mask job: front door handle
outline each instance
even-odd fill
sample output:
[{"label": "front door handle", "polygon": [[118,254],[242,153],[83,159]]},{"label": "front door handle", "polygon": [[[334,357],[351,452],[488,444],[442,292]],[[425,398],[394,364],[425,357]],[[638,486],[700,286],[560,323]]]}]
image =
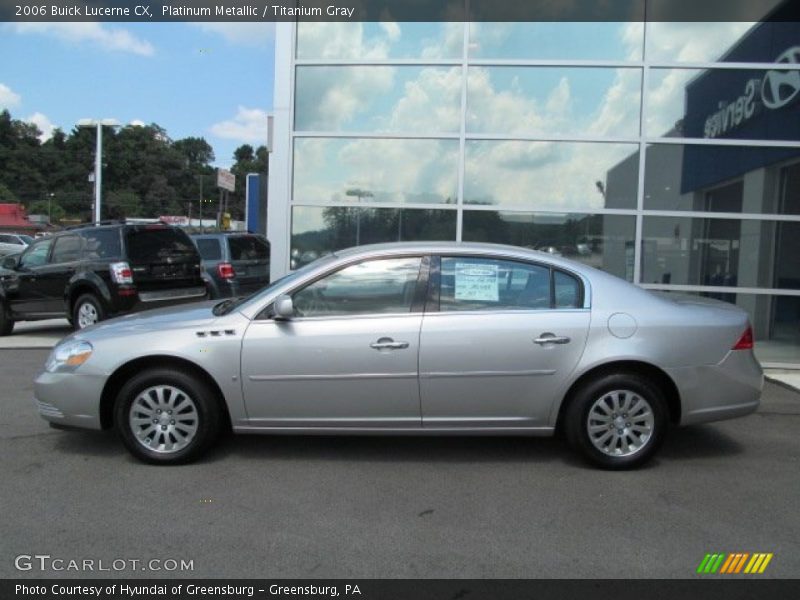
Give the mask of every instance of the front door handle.
[{"label": "front door handle", "polygon": [[566,344],[571,342],[571,338],[566,336],[557,336],[552,333],[542,333],[539,337],[534,339],[533,342],[540,345],[553,344]]},{"label": "front door handle", "polygon": [[395,341],[391,338],[383,337],[372,343],[371,342],[370,347],[377,350],[385,350],[404,349],[409,347],[409,342],[399,341]]}]

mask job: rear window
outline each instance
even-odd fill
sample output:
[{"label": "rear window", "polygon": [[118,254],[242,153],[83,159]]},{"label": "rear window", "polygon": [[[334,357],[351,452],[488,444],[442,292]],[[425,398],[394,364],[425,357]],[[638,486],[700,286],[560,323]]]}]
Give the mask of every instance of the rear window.
[{"label": "rear window", "polygon": [[217,239],[209,238],[204,239],[197,239],[195,240],[202,259],[211,261],[216,260],[221,260],[222,256],[220,243]]},{"label": "rear window", "polygon": [[231,260],[267,260],[269,257],[269,248],[266,242],[262,238],[255,236],[231,236],[227,238],[231,255]]},{"label": "rear window", "polygon": [[186,233],[181,230],[169,227],[134,229],[127,232],[126,239],[126,244],[129,260],[136,263],[144,263],[157,262],[170,257],[192,255],[197,255],[197,250]]}]

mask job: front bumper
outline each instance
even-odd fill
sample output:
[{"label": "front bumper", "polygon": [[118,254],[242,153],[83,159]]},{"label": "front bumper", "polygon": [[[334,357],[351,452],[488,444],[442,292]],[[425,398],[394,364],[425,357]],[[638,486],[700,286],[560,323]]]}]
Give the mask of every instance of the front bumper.
[{"label": "front bumper", "polygon": [[763,372],[752,351],[731,350],[721,362],[715,365],[671,369],[667,371],[677,385],[681,399],[681,425],[695,424],[729,419],[747,415],[758,409],[764,381]]},{"label": "front bumper", "polygon": [[41,372],[34,381],[34,393],[36,406],[41,417],[51,423],[62,426],[89,429],[102,429],[100,417],[100,401],[106,378],[106,374],[96,373],[87,369],[86,372],[58,373]]}]

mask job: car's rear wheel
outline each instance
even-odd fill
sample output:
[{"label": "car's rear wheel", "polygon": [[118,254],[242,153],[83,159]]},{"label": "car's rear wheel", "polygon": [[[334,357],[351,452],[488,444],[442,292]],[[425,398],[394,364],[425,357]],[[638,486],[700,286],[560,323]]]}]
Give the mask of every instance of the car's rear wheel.
[{"label": "car's rear wheel", "polygon": [[666,402],[660,389],[644,377],[631,373],[615,373],[604,375],[590,381],[577,390],[569,402],[564,417],[564,428],[569,444],[594,465],[609,469],[629,469],[637,467],[651,459],[663,440],[668,423]]},{"label": "car's rear wheel", "polygon": [[15,322],[12,318],[8,315],[6,307],[4,303],[0,301],[0,336],[6,336],[11,334],[14,328]]},{"label": "car's rear wheel", "polygon": [[93,294],[88,293],[80,296],[73,305],[72,316],[72,325],[76,330],[80,330],[95,324],[106,317],[106,313],[100,300]]},{"label": "car's rear wheel", "polygon": [[140,460],[155,464],[180,464],[193,461],[206,451],[218,436],[220,428],[220,411],[213,391],[201,381],[184,372],[164,369],[150,369],[136,375],[123,386],[118,395],[114,412],[115,425],[127,449]]}]

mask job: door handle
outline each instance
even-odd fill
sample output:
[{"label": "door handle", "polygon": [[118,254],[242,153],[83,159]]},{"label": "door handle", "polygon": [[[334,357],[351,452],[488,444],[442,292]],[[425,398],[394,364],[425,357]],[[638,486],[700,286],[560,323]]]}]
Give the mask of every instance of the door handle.
[{"label": "door handle", "polygon": [[381,338],[376,341],[370,344],[370,347],[377,350],[385,350],[404,349],[409,347],[409,342],[399,341],[395,341],[390,338]]},{"label": "door handle", "polygon": [[551,333],[542,333],[539,337],[534,339],[533,342],[540,345],[553,344],[566,344],[571,342],[571,338],[566,336],[557,336]]}]

